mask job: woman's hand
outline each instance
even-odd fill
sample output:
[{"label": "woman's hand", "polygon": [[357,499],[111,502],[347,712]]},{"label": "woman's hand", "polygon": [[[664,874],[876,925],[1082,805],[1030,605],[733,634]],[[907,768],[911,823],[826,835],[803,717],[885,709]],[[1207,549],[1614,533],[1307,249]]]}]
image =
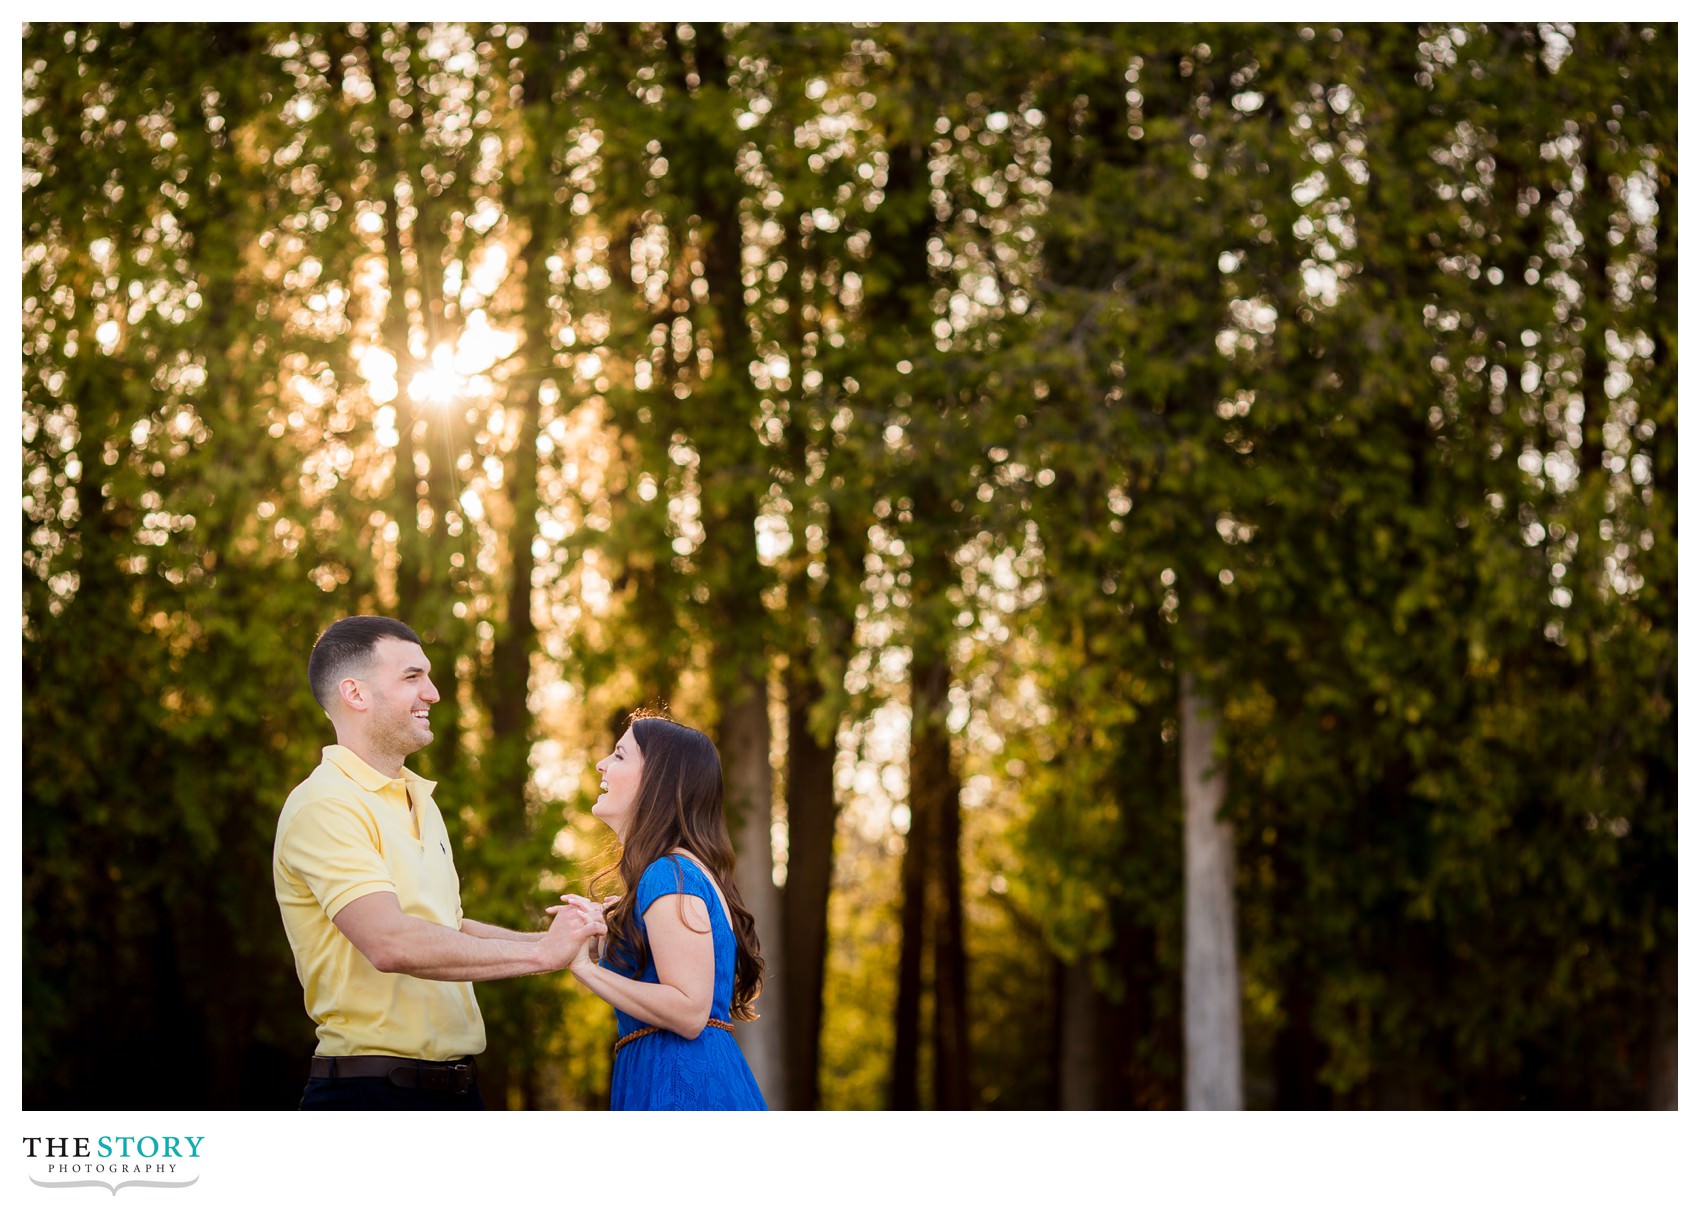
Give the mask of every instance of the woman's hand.
[{"label": "woman's hand", "polygon": [[[586,920],[600,924],[605,922],[606,909],[619,900],[618,896],[611,896],[598,903],[576,894],[563,894],[560,899],[564,902],[562,906],[549,907],[545,910],[551,914],[571,909],[582,913]],[[593,965],[599,964],[602,958],[603,946],[602,934],[589,936],[569,967],[576,967],[584,960]]]},{"label": "woman's hand", "polygon": [[564,902],[579,907],[597,920],[603,919],[607,910],[612,908],[622,897],[615,895],[607,896],[599,903],[575,894],[563,894],[560,899]]},{"label": "woman's hand", "polygon": [[600,914],[593,914],[576,905],[547,906],[545,912],[554,917],[540,943],[550,958],[548,971],[570,966],[594,941],[606,932],[606,925]]},{"label": "woman's hand", "polygon": [[567,965],[567,971],[576,975],[585,969],[597,967],[600,961],[603,941],[597,936],[588,936]]},{"label": "woman's hand", "polygon": [[585,897],[575,894],[563,894],[560,898],[562,902],[579,908],[600,921],[605,915],[606,909],[620,898],[610,896],[600,903],[592,901]]}]

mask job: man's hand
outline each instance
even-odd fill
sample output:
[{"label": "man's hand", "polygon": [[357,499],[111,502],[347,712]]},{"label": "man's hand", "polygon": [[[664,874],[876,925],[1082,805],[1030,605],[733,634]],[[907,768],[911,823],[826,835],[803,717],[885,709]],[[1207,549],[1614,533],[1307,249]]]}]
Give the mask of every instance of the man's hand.
[{"label": "man's hand", "polygon": [[547,907],[546,912],[553,916],[549,928],[540,945],[551,965],[549,970],[557,970],[568,967],[591,945],[591,940],[606,935],[606,926],[599,908],[594,911],[586,904],[570,903]]},{"label": "man's hand", "polygon": [[[605,922],[606,911],[620,899],[618,895],[605,897],[602,902],[598,903],[576,894],[563,894],[560,899],[568,905],[579,909],[596,921]],[[605,929],[600,934],[588,938],[585,947],[568,968],[575,967],[581,959],[593,965],[600,963],[603,957],[603,940],[606,933]],[[552,906],[547,912],[556,912]]]}]

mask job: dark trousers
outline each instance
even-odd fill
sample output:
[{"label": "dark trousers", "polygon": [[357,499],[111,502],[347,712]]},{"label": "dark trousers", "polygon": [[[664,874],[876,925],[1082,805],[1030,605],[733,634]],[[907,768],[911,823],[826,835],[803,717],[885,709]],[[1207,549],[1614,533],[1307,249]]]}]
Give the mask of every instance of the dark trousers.
[{"label": "dark trousers", "polygon": [[479,1111],[487,1109],[475,1082],[465,1094],[401,1088],[393,1085],[385,1077],[331,1078],[308,1078],[299,1110],[400,1110]]}]

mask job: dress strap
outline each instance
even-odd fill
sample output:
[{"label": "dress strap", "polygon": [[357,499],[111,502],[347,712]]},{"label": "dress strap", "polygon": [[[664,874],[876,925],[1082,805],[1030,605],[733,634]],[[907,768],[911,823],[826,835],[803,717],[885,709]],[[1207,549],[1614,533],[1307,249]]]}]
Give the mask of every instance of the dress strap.
[{"label": "dress strap", "polygon": [[[614,1045],[614,1052],[618,1052],[620,1048],[642,1037],[664,1030],[662,1027],[650,1025],[633,1031],[619,1038]],[[730,1033],[734,1030],[733,1024],[722,1020],[708,1018],[706,1025],[722,1029]]]}]

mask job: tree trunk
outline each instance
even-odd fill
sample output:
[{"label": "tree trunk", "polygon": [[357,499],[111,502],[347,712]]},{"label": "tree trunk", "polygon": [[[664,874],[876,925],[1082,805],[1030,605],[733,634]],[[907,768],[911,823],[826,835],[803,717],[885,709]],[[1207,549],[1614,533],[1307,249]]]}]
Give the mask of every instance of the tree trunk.
[{"label": "tree trunk", "polygon": [[756,1006],[761,1018],[738,1028],[738,1039],[770,1109],[784,1109],[789,1106],[784,1065],[785,974],[779,892],[773,882],[771,734],[766,680],[756,671],[745,675],[741,686],[729,686],[723,694],[720,746],[725,775],[727,806],[737,858],[735,876],[746,905],[755,917],[757,934],[762,943],[765,967],[763,989]]},{"label": "tree trunk", "polygon": [[924,979],[927,871],[933,862],[929,833],[923,818],[912,809],[900,870],[901,899],[899,972],[895,1009],[895,1037],[892,1074],[891,1110],[920,1110],[920,1070],[921,1014]]},{"label": "tree trunk", "polygon": [[[411,323],[407,301],[408,277],[401,233],[401,189],[405,169],[394,123],[380,120],[374,123],[380,174],[376,193],[384,208],[384,240],[387,292],[380,329],[384,342],[397,361],[395,379],[398,391],[393,403],[397,436],[390,510],[397,525],[395,611],[402,621],[412,624],[421,604],[423,584],[423,546],[418,530],[418,478],[415,459],[415,432],[419,419],[417,405],[408,395],[408,385],[419,365],[411,350]],[[362,40],[376,110],[384,113],[395,91],[394,68],[370,29]],[[421,219],[415,215],[415,231]]]},{"label": "tree trunk", "polygon": [[[529,855],[537,853],[537,826],[528,807],[533,719],[529,695],[532,661],[539,644],[532,608],[534,546],[538,533],[538,442],[542,406],[540,389],[553,361],[552,313],[547,259],[556,241],[556,213],[549,203],[547,148],[528,139],[527,154],[510,178],[509,210],[524,219],[525,236],[515,258],[514,274],[520,277],[523,301],[522,339],[529,370],[517,383],[508,405],[517,418],[515,438],[504,476],[513,510],[505,543],[509,563],[505,613],[497,627],[485,689],[491,738],[482,759],[483,791],[491,843],[507,854]],[[479,999],[488,1006],[492,1085],[506,1073],[506,1085],[484,1090],[492,1107],[536,1105],[537,1033],[527,1029],[540,990],[524,982],[485,989]],[[530,70],[522,83],[527,116],[541,114],[548,101],[547,81],[538,70]],[[531,864],[509,864],[496,878],[502,902],[522,901],[533,889],[514,886]]]},{"label": "tree trunk", "polygon": [[1649,1109],[1674,1111],[1678,1109],[1678,1092],[1677,963],[1675,950],[1666,950],[1657,960],[1657,987],[1652,1018],[1649,1095]]},{"label": "tree trunk", "polygon": [[[971,1104],[971,1069],[960,849],[960,780],[952,757],[948,721],[951,673],[944,631],[934,617],[953,569],[943,536],[918,537],[911,575],[914,599],[910,670],[911,736],[909,755],[910,828],[902,872],[904,904],[897,1029],[898,1051],[894,1066],[894,1106],[918,1104],[920,1021],[927,975],[932,979],[932,1105],[939,1109],[967,1109]],[[943,506],[920,485],[915,498],[916,517],[941,517]]]},{"label": "tree trunk", "polygon": [[788,745],[786,792],[789,841],[786,884],[783,892],[786,1023],[786,1055],[791,1109],[806,1110],[818,1108],[820,1035],[828,930],[827,915],[833,866],[834,838],[838,813],[834,781],[834,746],[819,744],[808,725],[812,707],[823,697],[820,685],[804,663],[807,654],[793,653],[787,676]]},{"label": "tree trunk", "polygon": [[922,663],[911,670],[914,730],[910,756],[912,813],[924,820],[934,839],[932,861],[926,873],[929,887],[924,900],[930,920],[927,932],[933,957],[934,1107],[943,1110],[966,1110],[971,1106],[966,954],[962,898],[960,783],[952,758],[948,725],[950,670],[943,653],[924,645],[916,649]]},{"label": "tree trunk", "polygon": [[1239,987],[1234,910],[1234,844],[1231,826],[1220,818],[1226,783],[1213,754],[1218,728],[1214,708],[1189,672],[1180,677],[1180,726],[1182,757],[1182,789],[1185,819],[1185,1089],[1187,1109],[1215,1110],[1243,1108]]},{"label": "tree trunk", "polygon": [[747,368],[757,359],[742,282],[743,241],[737,191],[729,186],[737,149],[702,133],[700,114],[727,101],[731,90],[731,48],[721,27],[707,22],[694,30],[694,50],[688,50],[675,26],[666,31],[675,81],[695,117],[678,116],[678,145],[670,159],[682,208],[672,224],[680,250],[699,243],[707,306],[691,314],[713,351],[712,371],[692,399],[705,421],[691,432],[703,464],[702,520],[707,539],[696,558],[709,591],[707,626],[715,638],[711,655],[711,683],[722,712],[719,738],[741,891],[755,919],[766,965],[757,1021],[739,1029],[739,1039],[770,1108],[790,1106],[784,1065],[785,969],[780,897],[772,877],[772,733],[769,717],[769,621],[762,591],[771,578],[756,553],[755,524],[767,487],[769,454],[748,425],[758,399]]},{"label": "tree trunk", "polygon": [[1092,981],[1090,960],[1061,965],[1059,985],[1058,1110],[1095,1110],[1110,1109],[1105,1097],[1106,1058],[1102,1047],[1104,998]]}]

